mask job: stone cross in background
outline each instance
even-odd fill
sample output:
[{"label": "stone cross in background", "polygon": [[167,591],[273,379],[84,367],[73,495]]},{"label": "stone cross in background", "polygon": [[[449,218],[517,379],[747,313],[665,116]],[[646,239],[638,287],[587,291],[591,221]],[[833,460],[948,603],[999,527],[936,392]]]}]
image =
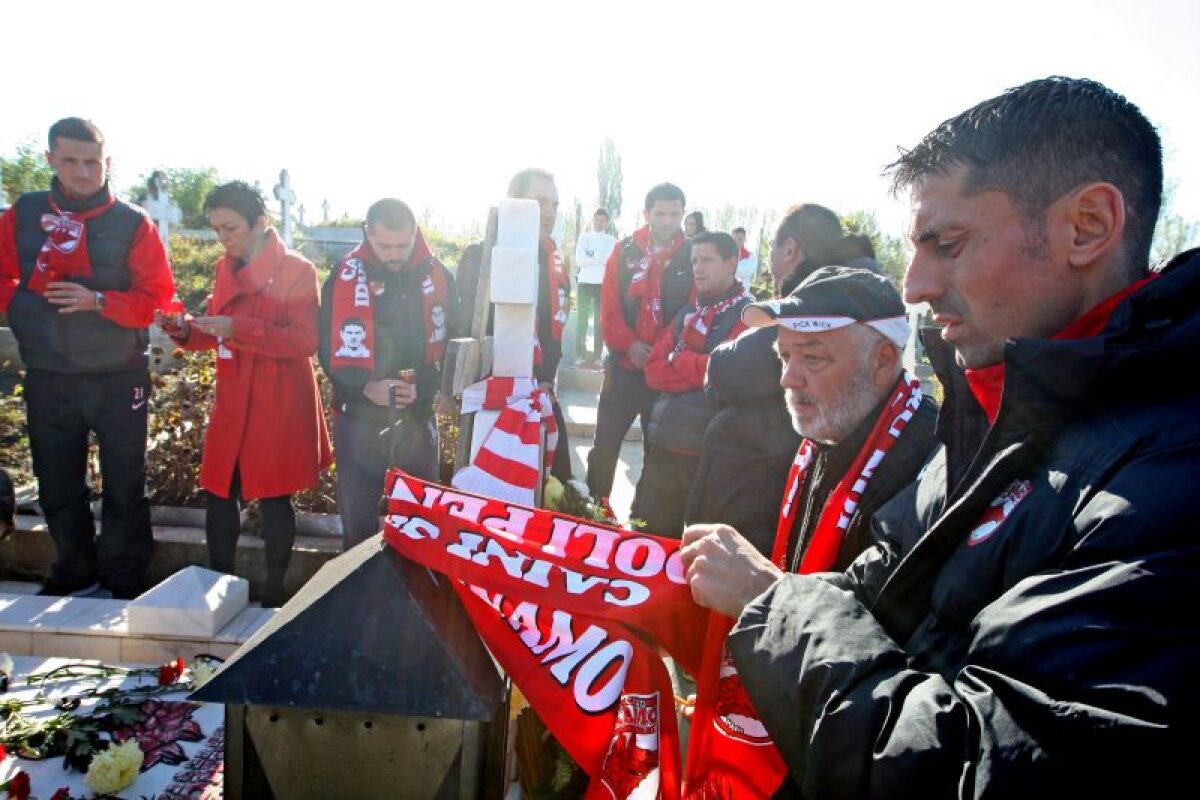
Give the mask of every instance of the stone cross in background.
[{"label": "stone cross in background", "polygon": [[327,199],[325,199],[322,204],[323,223],[328,223],[330,213],[331,205]]},{"label": "stone cross in background", "polygon": [[297,205],[297,214],[299,227],[302,229],[306,226],[305,217],[306,210],[304,204]]},{"label": "stone cross in background", "polygon": [[290,178],[287,168],[280,170],[279,183],[274,188],[274,196],[281,204],[281,236],[288,247],[292,247],[292,231],[291,208],[295,200],[295,194],[290,187]]},{"label": "stone cross in background", "polygon": [[182,218],[181,209],[170,200],[167,188],[167,176],[163,171],[157,170],[152,173],[147,185],[147,195],[144,203],[144,207],[156,226],[165,248],[169,251],[169,229],[172,224],[178,225]]}]

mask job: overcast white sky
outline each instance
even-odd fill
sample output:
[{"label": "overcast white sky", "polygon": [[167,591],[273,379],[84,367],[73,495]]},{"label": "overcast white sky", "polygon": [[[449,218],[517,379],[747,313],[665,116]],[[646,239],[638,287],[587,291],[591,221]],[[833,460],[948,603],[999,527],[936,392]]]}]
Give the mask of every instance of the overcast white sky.
[{"label": "overcast white sky", "polygon": [[707,2],[399,2],[380,7],[354,0],[319,5],[217,0],[189,3],[58,0],[55,4],[7,3],[0,24],[0,53],[7,70],[0,114],[0,153],[8,154],[24,136],[43,133],[53,119],[72,114],[91,117],[105,130],[120,190],[154,167],[217,166],[223,178],[257,179],[269,190],[285,166],[311,221],[327,197],[335,214],[360,215],[374,198],[397,195],[450,227],[483,218],[518,168],[538,164],[557,174],[564,204],[595,204],[597,156],[604,137],[613,137],[624,160],[624,233],[650,185],[668,179],[683,187],[692,206],[738,205],[780,209],[799,201],[876,210],[886,231],[900,235],[907,220],[906,206],[890,198],[880,168],[946,118],[1013,85],[1050,74],[1093,77],[1130,97],[1159,128],[1168,152],[1167,175],[1177,180],[1176,211],[1200,220],[1200,58],[1194,44],[1200,29],[1200,3],[1195,0],[815,3]]}]

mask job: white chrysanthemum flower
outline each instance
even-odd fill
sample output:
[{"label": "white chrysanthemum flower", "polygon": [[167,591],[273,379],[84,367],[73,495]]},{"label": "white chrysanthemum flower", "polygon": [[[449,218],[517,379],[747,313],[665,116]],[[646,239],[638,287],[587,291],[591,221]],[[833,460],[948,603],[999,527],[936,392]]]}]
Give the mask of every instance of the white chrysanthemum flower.
[{"label": "white chrysanthemum flower", "polygon": [[130,785],[138,776],[144,757],[136,739],[130,739],[121,744],[110,743],[108,748],[94,755],[85,778],[87,786],[98,795],[114,794]]},{"label": "white chrysanthemum flower", "polygon": [[210,662],[203,660],[194,660],[191,665],[191,688],[197,689],[204,685],[215,674],[216,669]]}]

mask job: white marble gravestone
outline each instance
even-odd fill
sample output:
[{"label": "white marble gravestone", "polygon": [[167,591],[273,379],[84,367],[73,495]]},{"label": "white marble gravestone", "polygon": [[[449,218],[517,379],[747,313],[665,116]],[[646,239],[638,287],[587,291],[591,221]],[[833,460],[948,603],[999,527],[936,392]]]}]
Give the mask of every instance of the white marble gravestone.
[{"label": "white marble gravestone", "polygon": [[[533,375],[536,308],[539,282],[538,241],[540,226],[540,208],[536,200],[507,198],[499,202],[496,243],[491,252],[490,297],[494,305],[493,328],[493,375],[499,377],[528,377]],[[499,416],[499,411],[479,411],[476,416],[472,432],[471,460]]]},{"label": "white marble gravestone", "polygon": [[244,579],[196,566],[184,568],[129,603],[127,609],[128,632],[135,635],[213,636],[249,605],[249,583]]}]

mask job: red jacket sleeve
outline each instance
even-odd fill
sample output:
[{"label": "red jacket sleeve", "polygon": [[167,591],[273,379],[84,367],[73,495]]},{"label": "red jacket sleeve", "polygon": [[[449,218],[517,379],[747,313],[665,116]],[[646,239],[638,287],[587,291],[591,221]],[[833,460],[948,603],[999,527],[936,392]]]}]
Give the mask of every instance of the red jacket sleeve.
[{"label": "red jacket sleeve", "polygon": [[655,342],[645,366],[645,376],[647,385],[660,392],[683,392],[702,387],[708,356],[704,354],[699,354],[685,348],[672,356],[675,346],[674,323],[663,330]]},{"label": "red jacket sleeve", "polygon": [[[200,351],[216,349],[217,345],[217,338],[189,325],[187,337],[181,338],[171,337],[173,341],[183,349],[191,351]],[[212,312],[212,298],[210,294],[205,303],[205,314],[209,316]]]},{"label": "red jacket sleeve", "polygon": [[105,303],[100,312],[102,316],[117,324],[131,328],[145,328],[153,322],[154,311],[165,306],[175,294],[173,278],[165,250],[157,230],[148,218],[144,218],[135,235],[128,258],[128,265],[132,278],[131,288],[124,291],[111,290],[103,292]]},{"label": "red jacket sleeve", "polygon": [[15,209],[11,208],[0,216],[0,313],[6,311],[13,296],[19,286],[20,274],[15,234],[16,230]]},{"label": "red jacket sleeve", "polygon": [[232,347],[270,357],[283,358],[312,357],[317,351],[317,339],[318,291],[315,269],[305,263],[288,289],[286,297],[287,324],[279,325],[259,317],[244,315],[233,317],[233,335],[229,343]]},{"label": "red jacket sleeve", "polygon": [[637,340],[633,329],[626,323],[620,295],[619,259],[622,248],[619,243],[611,253],[606,265],[601,287],[600,308],[600,327],[605,345],[614,353],[626,353],[632,345]]}]

